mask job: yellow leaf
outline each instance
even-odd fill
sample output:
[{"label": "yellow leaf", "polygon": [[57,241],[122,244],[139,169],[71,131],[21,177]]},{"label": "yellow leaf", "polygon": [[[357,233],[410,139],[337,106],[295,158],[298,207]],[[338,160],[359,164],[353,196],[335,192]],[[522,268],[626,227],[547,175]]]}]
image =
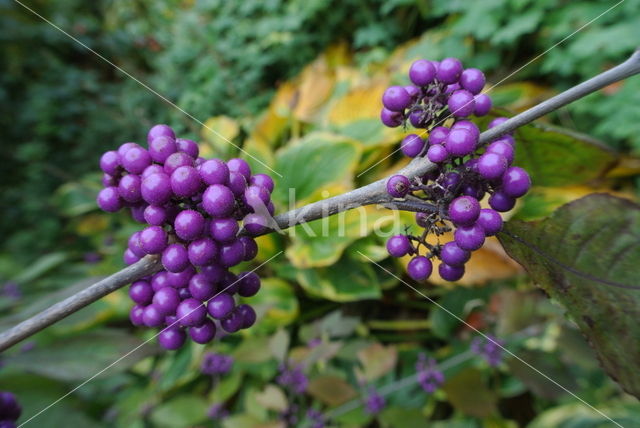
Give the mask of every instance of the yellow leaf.
[{"label": "yellow leaf", "polygon": [[325,375],[323,376],[319,376],[310,381],[308,388],[309,394],[320,401],[330,406],[337,406],[353,398],[357,395],[355,389],[343,379],[334,375]]},{"label": "yellow leaf", "polygon": [[215,116],[206,120],[202,129],[201,134],[203,140],[200,145],[200,155],[207,158],[214,156],[218,152],[226,153],[234,146],[229,142],[238,136],[240,128],[236,121],[226,116]]},{"label": "yellow leaf", "polygon": [[335,73],[329,67],[324,57],[325,56],[321,56],[305,68],[300,75],[297,87],[297,98],[293,112],[294,117],[299,120],[305,122],[312,122],[315,117],[331,94],[335,83]]}]

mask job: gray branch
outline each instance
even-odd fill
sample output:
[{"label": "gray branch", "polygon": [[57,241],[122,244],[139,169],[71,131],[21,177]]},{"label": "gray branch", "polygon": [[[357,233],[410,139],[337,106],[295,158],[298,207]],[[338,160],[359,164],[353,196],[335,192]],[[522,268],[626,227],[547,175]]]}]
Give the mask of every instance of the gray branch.
[{"label": "gray branch", "polygon": [[[0,351],[3,351],[112,292],[138,279],[154,273],[162,268],[157,257],[147,256],[140,261],[92,285],[86,289],[54,305],[0,334]],[[428,204],[418,205],[409,201],[394,200],[386,192],[387,177],[370,184],[340,195],[309,204],[303,207],[275,216],[272,230],[282,230],[300,224],[326,217],[344,211],[362,206],[377,204],[388,208],[429,212],[434,208]],[[640,50],[637,50],[623,63],[557,95],[513,117],[499,126],[483,132],[480,136],[480,144],[485,144],[499,137],[606,86],[636,74],[640,73]],[[423,158],[416,158],[404,168],[397,172],[410,178],[421,177],[434,169],[436,165]]]}]

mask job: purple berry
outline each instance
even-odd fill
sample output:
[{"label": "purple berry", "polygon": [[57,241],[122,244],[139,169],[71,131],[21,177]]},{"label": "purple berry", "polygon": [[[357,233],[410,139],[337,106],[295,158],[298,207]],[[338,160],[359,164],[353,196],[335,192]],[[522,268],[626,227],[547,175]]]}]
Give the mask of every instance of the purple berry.
[{"label": "purple berry", "polygon": [[162,253],[162,263],[165,269],[169,272],[177,273],[185,270],[189,264],[188,254],[187,250],[184,245],[178,243],[174,243],[169,245]]},{"label": "purple berry", "polygon": [[130,203],[134,203],[141,200],[141,180],[140,176],[133,174],[129,174],[122,177],[118,185],[118,192],[122,199]]},{"label": "purple berry", "polygon": [[387,181],[386,188],[388,194],[395,198],[403,198],[409,193],[410,187],[410,182],[408,178],[402,175],[394,175]]},{"label": "purple berry", "polygon": [[238,294],[243,297],[250,297],[255,295],[259,291],[261,284],[259,276],[253,272],[243,272],[238,275],[239,281]]},{"label": "purple berry", "polygon": [[162,288],[170,286],[168,272],[162,271],[153,275],[151,279],[151,285],[154,292],[156,292]]},{"label": "purple berry", "polygon": [[141,223],[145,223],[144,214],[145,207],[149,206],[145,203],[140,203],[130,207],[130,212],[133,219],[137,222]]},{"label": "purple berry", "polygon": [[238,305],[236,310],[242,319],[241,328],[244,329],[251,327],[255,323],[257,316],[255,311],[249,304],[245,304]]},{"label": "purple berry", "polygon": [[516,198],[520,197],[527,193],[527,192],[531,186],[531,180],[527,172],[523,169],[519,167],[511,167],[507,169],[502,178],[502,192],[509,197]]},{"label": "purple berry", "polygon": [[405,85],[404,88],[410,96],[413,102],[417,99],[420,94],[420,88],[416,86],[412,85]]},{"label": "purple berry", "polygon": [[102,211],[111,212],[116,212],[122,208],[123,202],[116,187],[108,187],[103,189],[98,193],[97,200],[97,204]]},{"label": "purple berry", "polygon": [[463,70],[462,64],[458,59],[454,58],[444,58],[440,63],[437,69],[436,78],[441,82],[447,84],[452,84],[457,82],[460,77]]},{"label": "purple berry", "polygon": [[230,333],[234,333],[241,329],[244,321],[243,316],[237,310],[233,310],[232,312],[220,321],[220,325],[226,332]]},{"label": "purple berry", "polygon": [[243,219],[243,228],[249,235],[254,236],[258,236],[264,234],[268,229],[268,223],[267,219],[263,216],[255,213],[251,213],[246,215]]},{"label": "purple berry", "polygon": [[131,309],[129,315],[130,320],[134,326],[141,326],[145,325],[144,322],[143,317],[144,311],[144,307],[136,304]]},{"label": "purple berry", "polygon": [[133,147],[125,152],[124,156],[122,156],[121,161],[122,166],[130,173],[135,174],[141,174],[151,163],[151,157],[148,151],[142,148],[138,147]]},{"label": "purple berry", "polygon": [[438,163],[445,161],[448,158],[449,154],[446,148],[442,145],[434,145],[430,146],[427,152],[427,157],[431,162]]},{"label": "purple berry", "polygon": [[462,278],[465,272],[464,266],[452,266],[445,263],[441,263],[438,270],[440,275],[442,279],[449,281],[456,281]]},{"label": "purple berry", "polygon": [[235,305],[234,298],[229,294],[225,293],[221,293],[209,300],[207,306],[208,313],[215,319],[219,320],[227,316],[234,309]]},{"label": "purple berry", "polygon": [[216,331],[216,327],[213,321],[209,319],[205,319],[203,323],[198,326],[194,326],[189,328],[189,335],[194,342],[201,344],[206,344],[210,342],[215,337]]},{"label": "purple berry", "polygon": [[474,251],[480,248],[484,244],[485,238],[485,233],[482,227],[476,224],[469,226],[459,226],[454,233],[454,239],[456,244],[462,249],[469,251]]},{"label": "purple berry", "polygon": [[251,237],[243,236],[238,239],[243,245],[245,255],[242,261],[249,261],[253,259],[257,256],[258,251],[258,247],[256,241]]},{"label": "purple berry", "polygon": [[208,185],[219,184],[227,184],[229,177],[229,169],[227,165],[222,161],[218,159],[212,159],[206,161],[199,166],[198,169],[201,178],[204,183]]},{"label": "purple berry", "polygon": [[166,314],[162,311],[156,306],[156,305],[152,304],[145,307],[143,312],[142,319],[145,326],[150,327],[158,327],[164,322],[164,318]]},{"label": "purple berry", "polygon": [[480,94],[475,96],[475,105],[474,114],[479,117],[487,115],[490,111],[492,107],[492,101],[490,97],[486,94]]},{"label": "purple berry", "polygon": [[486,236],[492,236],[497,234],[502,228],[503,222],[501,215],[496,211],[492,209],[481,209],[477,222],[484,230]]},{"label": "purple berry", "polygon": [[167,220],[168,215],[166,208],[160,206],[150,205],[145,208],[143,215],[146,222],[151,225],[160,226],[164,224]]},{"label": "purple berry", "polygon": [[475,105],[475,100],[473,94],[466,90],[462,89],[456,91],[452,93],[447,102],[447,104],[452,115],[456,117],[465,117],[470,115],[474,113]]},{"label": "purple berry", "polygon": [[236,239],[236,236],[239,231],[239,226],[237,221],[231,218],[221,218],[217,219],[212,219],[210,225],[210,234],[212,238],[221,243],[227,243],[232,241]]},{"label": "purple berry", "polygon": [[219,264],[224,267],[231,267],[236,265],[242,261],[244,257],[244,247],[242,243],[238,240],[231,243],[222,245],[219,252]]},{"label": "purple berry", "polygon": [[217,283],[221,281],[224,277],[226,273],[226,269],[220,266],[215,264],[207,265],[201,268],[201,273],[204,274],[207,279],[213,283]]},{"label": "purple berry", "polygon": [[115,177],[106,173],[104,173],[101,180],[103,187],[117,187],[118,181]]},{"label": "purple berry", "polygon": [[388,239],[386,245],[387,250],[390,255],[397,258],[402,257],[408,254],[412,251],[412,247],[409,238],[405,235],[395,235]]},{"label": "purple berry", "polygon": [[425,146],[425,142],[416,134],[409,134],[402,140],[401,145],[402,152],[407,156],[413,158],[419,156],[422,152]]},{"label": "purple berry", "polygon": [[409,276],[413,279],[417,281],[421,281],[427,279],[431,275],[433,267],[431,260],[423,256],[416,256],[407,264],[407,271]]},{"label": "purple berry", "polygon": [[141,175],[142,180],[150,175],[157,173],[161,173],[164,174],[164,169],[161,165],[155,164],[151,164],[153,165],[150,165],[146,168],[145,169]]},{"label": "purple berry", "polygon": [[389,110],[383,107],[380,114],[380,118],[382,123],[386,126],[392,128],[397,127],[401,125],[403,121],[402,115],[400,113]]},{"label": "purple berry", "polygon": [[441,249],[440,256],[441,260],[445,263],[451,266],[461,266],[469,260],[470,256],[470,252],[461,248],[453,240],[443,245]]},{"label": "purple berry", "polygon": [[481,92],[486,82],[485,76],[481,70],[474,68],[470,68],[463,71],[460,77],[460,85],[465,89],[475,95]]},{"label": "purple berry", "polygon": [[136,256],[130,249],[126,249],[123,255],[123,260],[126,265],[131,265],[139,261],[141,257]]},{"label": "purple berry", "polygon": [[448,214],[451,220],[455,225],[460,226],[471,225],[477,220],[480,213],[480,204],[475,198],[468,196],[460,196],[449,203]]},{"label": "purple berry", "polygon": [[160,136],[155,138],[149,142],[149,153],[153,161],[158,163],[163,164],[169,156],[176,152],[178,148],[176,142],[174,138],[169,136]]},{"label": "purple berry", "polygon": [[428,139],[429,145],[436,145],[444,143],[450,131],[450,129],[446,127],[442,126],[437,126],[430,131]]},{"label": "purple berry", "polygon": [[440,185],[451,192],[456,192],[462,180],[461,176],[457,172],[451,171],[446,173],[440,181]]},{"label": "purple berry", "polygon": [[448,153],[454,156],[464,156],[468,155],[474,151],[476,146],[477,141],[474,137],[472,133],[465,129],[459,128],[457,129],[452,129],[448,135],[445,143],[445,147]]},{"label": "purple berry", "polygon": [[249,164],[245,160],[238,158],[233,158],[226,162],[230,173],[238,173],[244,176],[247,182],[251,179],[251,170]]},{"label": "purple berry", "polygon": [[179,197],[190,197],[195,195],[200,190],[202,183],[200,179],[200,175],[194,167],[188,166],[180,166],[170,176],[171,187],[175,195]]},{"label": "purple berry", "polygon": [[136,148],[142,148],[139,144],[132,142],[126,142],[119,147],[117,151],[118,154],[120,159],[120,163],[122,166],[122,159],[128,150],[135,147]]},{"label": "purple berry", "polygon": [[207,317],[207,311],[204,305],[200,301],[193,298],[189,298],[183,301],[177,306],[176,315],[181,326],[194,326],[201,325]]},{"label": "purple berry", "polygon": [[216,257],[218,250],[216,243],[210,238],[205,237],[192,241],[188,247],[188,257],[190,262],[195,266],[202,266],[211,263]]},{"label": "purple berry", "polygon": [[[488,129],[490,129],[498,126],[501,125],[507,121],[508,121],[508,118],[506,117],[500,117],[493,119],[488,125]],[[508,133],[508,135],[511,135],[511,133]]]},{"label": "purple berry", "polygon": [[507,160],[508,164],[512,163],[514,159],[514,148],[512,145],[505,141],[498,140],[493,142],[487,146],[486,153],[494,153],[503,156]]},{"label": "purple berry", "polygon": [[228,187],[231,191],[235,197],[242,197],[247,186],[247,181],[245,177],[241,174],[236,172],[232,172],[229,176],[229,180]]},{"label": "purple berry", "polygon": [[235,202],[234,195],[230,189],[220,184],[214,184],[207,188],[203,195],[202,202],[204,210],[212,216],[215,217],[227,217],[231,215],[235,208]]},{"label": "purple berry", "polygon": [[488,180],[494,180],[500,178],[506,170],[508,166],[508,160],[502,155],[490,152],[485,152],[478,160],[478,173],[484,178]]},{"label": "purple berry", "polygon": [[199,149],[198,145],[195,141],[187,139],[178,138],[176,141],[178,151],[183,152],[190,156],[192,159],[197,159],[199,155]]},{"label": "purple berry", "polygon": [[205,226],[205,219],[198,211],[192,210],[185,210],[178,214],[175,219],[174,224],[176,235],[180,238],[186,241],[191,241],[201,236]]},{"label": "purple berry", "polygon": [[244,194],[244,200],[245,204],[257,211],[265,206],[270,200],[270,195],[267,189],[261,186],[255,186],[251,185],[245,189]]},{"label": "purple berry", "polygon": [[143,250],[148,254],[159,254],[166,248],[168,239],[166,232],[162,228],[158,226],[149,226],[141,231],[139,238],[140,244]]},{"label": "purple berry", "polygon": [[411,97],[407,91],[401,86],[391,86],[385,90],[382,98],[382,102],[385,108],[391,111],[401,112],[408,107],[411,102]]},{"label": "purple berry", "polygon": [[161,173],[155,173],[146,177],[142,180],[141,189],[142,198],[151,205],[155,205],[160,206],[166,204],[171,199],[172,193],[170,178],[167,174]]},{"label": "purple berry", "polygon": [[174,288],[179,288],[186,287],[192,277],[196,274],[196,269],[192,266],[188,266],[184,271],[175,273],[171,272],[167,273],[169,285]]},{"label": "purple berry", "polygon": [[128,241],[128,249],[129,249],[138,257],[143,257],[147,254],[142,247],[140,241],[140,231],[137,231],[131,235]]},{"label": "purple berry", "polygon": [[207,277],[204,273],[198,273],[191,278],[189,282],[188,289],[193,298],[197,299],[201,301],[205,301],[209,299],[214,296],[217,288]]},{"label": "purple berry", "polygon": [[165,316],[175,314],[176,309],[180,301],[179,292],[175,289],[171,287],[164,287],[157,291],[154,295],[152,299],[152,305]]},{"label": "purple berry", "polygon": [[100,167],[102,171],[112,176],[118,175],[120,164],[120,157],[116,151],[107,151],[101,156],[100,161]]},{"label": "purple berry", "polygon": [[249,183],[252,185],[264,187],[269,193],[273,192],[275,185],[273,179],[269,176],[265,174],[256,174],[250,177]]},{"label": "purple berry", "polygon": [[149,282],[145,281],[136,281],[130,286],[129,291],[129,295],[132,300],[136,303],[143,306],[149,304],[153,298],[154,292]]},{"label": "purple berry", "polygon": [[452,129],[464,129],[470,132],[473,136],[475,140],[479,140],[478,139],[480,135],[480,131],[477,125],[474,123],[468,120],[458,120],[452,127]]},{"label": "purple berry", "polygon": [[150,129],[147,136],[147,142],[150,143],[155,139],[159,137],[168,137],[175,140],[175,134],[173,130],[167,125],[163,124],[157,124]]},{"label": "purple berry", "polygon": [[185,153],[181,152],[177,152],[170,155],[166,160],[164,164],[164,170],[167,175],[171,176],[176,169],[183,166],[188,166],[193,167],[194,163],[194,159]]},{"label": "purple berry", "polygon": [[429,119],[429,115],[425,115],[425,112],[421,109],[420,108],[413,111],[409,114],[409,120],[412,126],[416,128],[424,128],[425,126],[425,121],[426,123]]},{"label": "purple berry", "polygon": [[176,326],[168,327],[162,330],[158,336],[158,341],[161,347],[168,350],[175,350],[180,348],[184,343],[186,339],[186,333],[182,330]]},{"label": "purple berry", "polygon": [[409,70],[409,78],[415,85],[420,86],[426,86],[433,82],[435,78],[436,74],[436,68],[431,62],[427,60],[421,59],[421,60],[414,61]]}]

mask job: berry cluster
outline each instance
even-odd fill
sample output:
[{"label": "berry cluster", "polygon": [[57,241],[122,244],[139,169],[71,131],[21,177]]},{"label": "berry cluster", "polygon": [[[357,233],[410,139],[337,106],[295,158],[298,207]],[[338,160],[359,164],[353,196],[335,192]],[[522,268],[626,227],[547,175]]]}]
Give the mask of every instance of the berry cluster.
[{"label": "berry cluster", "polygon": [[0,428],[14,428],[18,425],[15,423],[22,413],[22,409],[15,396],[12,392],[0,391]]},{"label": "berry cluster", "polygon": [[486,338],[482,337],[477,337],[473,339],[470,348],[475,354],[482,356],[490,367],[497,367],[501,362],[503,357],[504,341],[501,340],[492,335],[487,335]]},{"label": "berry cluster", "polygon": [[[496,235],[502,229],[502,213],[514,208],[516,198],[523,196],[531,186],[530,178],[522,168],[510,166],[514,159],[515,140],[512,135],[505,135],[493,141],[485,148],[479,146],[480,129],[466,117],[486,115],[493,105],[489,96],[481,92],[485,84],[484,74],[480,70],[472,68],[464,69],[460,60],[448,57],[440,62],[423,60],[414,61],[408,73],[413,85],[388,87],[383,96],[382,122],[389,127],[407,125],[407,119],[414,127],[427,129],[428,137],[424,139],[418,134],[406,135],[401,144],[402,153],[410,157],[425,157],[438,166],[434,171],[412,180],[402,175],[392,176],[387,182],[387,191],[391,197],[421,202],[425,212],[416,213],[416,223],[425,230],[419,237],[406,234],[392,236],[387,243],[388,253],[394,257],[413,256],[408,265],[408,275],[418,281],[427,279],[433,271],[432,257],[440,258],[439,273],[444,280],[457,281],[464,275],[464,265],[469,260],[471,252],[483,246],[486,237]],[[443,244],[431,245],[425,239],[431,232],[438,236],[455,229],[454,240]],[[508,119],[499,117],[490,122],[489,128],[497,126]],[[480,202],[488,192],[488,208],[481,208]]]},{"label": "berry cluster", "polygon": [[[114,212],[128,206],[134,219],[149,226],[132,234],[124,255],[125,264],[131,264],[148,254],[160,255],[164,270],[131,284],[129,295],[135,304],[130,313],[131,322],[136,326],[164,327],[158,335],[159,344],[167,349],[177,349],[186,341],[187,332],[193,341],[204,344],[211,341],[220,327],[229,334],[250,326],[256,321],[256,313],[248,304],[237,304],[234,296],[251,297],[260,289],[260,278],[254,272],[245,272],[235,275],[228,269],[256,256],[258,248],[253,236],[261,234],[267,227],[267,217],[273,214],[274,206],[270,199],[274,186],[273,180],[265,174],[252,175],[249,165],[243,159],[232,159],[227,162],[199,157],[199,147],[194,141],[176,138],[174,131],[166,125],[155,125],[148,133],[148,150],[135,143],[124,143],[118,150],[105,152],[100,159],[104,188],[98,193],[97,202],[103,211]],[[244,233],[240,237],[241,223]]]},{"label": "berry cluster", "polygon": [[438,369],[436,360],[432,358],[427,359],[424,353],[420,353],[415,366],[418,376],[418,382],[424,391],[431,394],[444,383],[445,379],[444,374]]}]

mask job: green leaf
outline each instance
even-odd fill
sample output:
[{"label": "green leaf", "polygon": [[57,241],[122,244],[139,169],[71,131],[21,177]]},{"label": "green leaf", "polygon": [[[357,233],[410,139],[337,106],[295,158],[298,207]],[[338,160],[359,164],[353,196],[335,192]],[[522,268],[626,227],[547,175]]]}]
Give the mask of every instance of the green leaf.
[{"label": "green leaf", "polygon": [[619,425],[616,426],[630,427],[637,426],[637,423],[640,419],[640,406],[636,403],[631,404],[624,407],[618,406],[598,406],[598,410],[608,416],[606,417],[590,408],[581,403],[570,403],[551,408],[541,413],[532,421],[526,426],[529,428],[545,428],[549,427],[564,428],[602,428],[611,427],[612,423],[607,417],[609,417]]},{"label": "green leaf", "polygon": [[408,408],[397,406],[389,406],[380,413],[379,418],[383,426],[393,428],[423,428],[432,425],[430,425],[420,409],[416,408]]},{"label": "green leaf", "polygon": [[311,295],[339,302],[344,302],[379,298],[381,294],[380,286],[372,266],[344,257],[331,267],[299,270],[298,275],[298,280],[303,288]]},{"label": "green leaf", "polygon": [[293,288],[289,283],[278,278],[268,277],[261,280],[262,286],[260,292],[246,301],[255,307],[259,317],[259,322],[251,328],[253,332],[268,332],[276,330],[278,327],[285,326],[291,323],[298,317],[299,311],[299,304]]},{"label": "green leaf", "polygon": [[273,195],[274,200],[283,204],[289,203],[290,195],[290,189],[295,189],[295,201],[299,203],[313,195],[317,191],[331,184],[343,182],[349,180],[355,169],[360,156],[360,146],[345,137],[339,137],[326,134],[313,133],[308,135],[303,139],[277,153],[275,170],[283,177],[276,177],[276,185]]},{"label": "green leaf", "polygon": [[206,413],[209,406],[202,397],[195,395],[180,395],[180,396],[157,407],[151,415],[151,419],[156,426],[161,427],[169,427],[176,428],[189,427],[204,421],[206,418]]},{"label": "green leaf", "polygon": [[308,386],[308,391],[311,396],[329,406],[336,406],[344,403],[355,397],[357,395],[355,389],[343,379],[334,375],[321,375],[323,376],[318,376],[311,380]]},{"label": "green leaf", "polygon": [[61,265],[68,257],[66,253],[60,252],[53,252],[55,253],[50,253],[39,258],[24,271],[15,277],[14,280],[19,283],[27,283],[34,280],[53,269]]},{"label": "green leaf", "polygon": [[83,381],[95,375],[99,377],[105,377],[128,368],[140,360],[160,351],[155,344],[143,344],[142,340],[136,337],[117,330],[99,330],[80,334],[72,337],[57,339],[53,345],[45,347],[39,347],[16,356],[7,358],[7,363],[19,368],[48,377],[65,381]]},{"label": "green leaf", "polygon": [[640,347],[628,345],[640,342],[640,290],[623,287],[639,286],[640,268],[640,207],[629,201],[606,194],[594,194],[565,205],[544,221],[533,223],[518,221],[509,222],[499,238],[508,253],[527,269],[535,283],[548,293],[550,297],[562,304],[594,348],[606,372],[628,392],[640,398],[640,372],[636,369],[640,356]]},{"label": "green leaf", "polygon": [[442,388],[445,391],[450,402],[455,408],[468,415],[480,418],[486,418],[498,411],[496,407],[497,398],[494,392],[488,388],[482,378],[482,373],[478,370],[474,368],[469,368],[460,372],[450,379],[448,379]]},{"label": "green leaf", "polygon": [[588,137],[559,128],[539,125],[528,125],[518,129],[515,136],[517,143],[515,164],[524,168],[528,171],[535,186],[559,186],[585,183],[600,177],[615,164],[617,158],[615,154],[604,145]]},{"label": "green leaf", "polygon": [[53,197],[53,202],[61,214],[68,217],[74,217],[97,209],[96,196],[100,189],[99,180],[88,179],[81,182],[70,182],[60,187],[55,193]]}]

